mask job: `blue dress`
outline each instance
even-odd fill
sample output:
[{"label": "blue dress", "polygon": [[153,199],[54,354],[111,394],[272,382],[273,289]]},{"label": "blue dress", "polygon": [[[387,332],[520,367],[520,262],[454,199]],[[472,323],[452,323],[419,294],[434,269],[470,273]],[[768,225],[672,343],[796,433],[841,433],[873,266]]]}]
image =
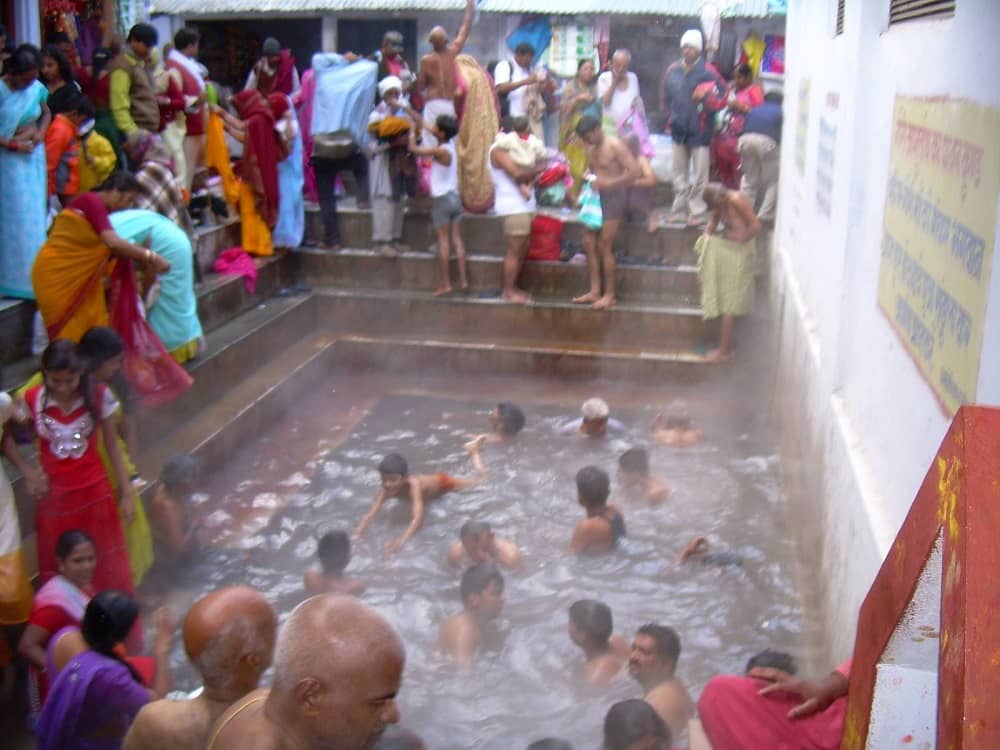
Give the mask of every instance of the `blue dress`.
[{"label": "blue dress", "polygon": [[291,144],[291,150],[287,158],[278,163],[279,191],[278,218],[272,233],[272,243],[274,247],[296,248],[300,246],[304,235],[305,223],[303,188],[304,183],[303,152],[303,140],[299,129],[294,107],[290,107],[288,111],[295,122],[295,134]]},{"label": "blue dress", "polygon": [[[46,240],[47,188],[46,154],[44,144],[40,144],[29,154],[14,153],[4,149],[0,150],[0,231],[0,296],[35,299],[31,281],[31,271],[37,252]],[[35,123],[42,116],[42,106],[48,99],[48,89],[37,80],[21,90],[13,90],[0,79],[0,137],[10,139],[19,128]]]}]

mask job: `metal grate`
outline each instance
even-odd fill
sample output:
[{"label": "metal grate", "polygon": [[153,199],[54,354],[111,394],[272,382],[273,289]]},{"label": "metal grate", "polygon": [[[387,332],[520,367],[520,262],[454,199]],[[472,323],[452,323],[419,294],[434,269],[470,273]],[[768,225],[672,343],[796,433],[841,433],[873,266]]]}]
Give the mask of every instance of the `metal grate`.
[{"label": "metal grate", "polygon": [[840,35],[844,33],[845,0],[838,0],[837,5],[835,35]]},{"label": "metal grate", "polygon": [[915,20],[937,19],[950,17],[955,14],[956,4],[955,0],[890,0],[889,26]]}]

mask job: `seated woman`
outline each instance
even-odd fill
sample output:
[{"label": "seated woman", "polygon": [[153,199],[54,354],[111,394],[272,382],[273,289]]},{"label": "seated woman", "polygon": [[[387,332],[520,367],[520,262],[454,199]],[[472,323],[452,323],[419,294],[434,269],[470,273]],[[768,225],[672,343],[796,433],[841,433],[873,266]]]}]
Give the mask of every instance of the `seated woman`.
[{"label": "seated woman", "polygon": [[57,540],[55,550],[59,573],[48,581],[36,594],[27,626],[19,642],[18,651],[28,663],[29,709],[32,723],[36,720],[49,691],[46,656],[46,647],[52,635],[66,627],[78,626],[83,617],[84,611],[93,594],[92,584],[96,563],[96,547],[90,536],[79,530],[70,530],[62,533]]},{"label": "seated woman", "polygon": [[109,218],[109,213],[132,206],[139,188],[136,178],[125,172],[116,172],[95,191],[86,193],[78,197],[56,216],[46,241],[39,251],[32,269],[32,282],[39,310],[47,329],[49,340],[64,338],[77,342],[89,328],[110,323],[103,282],[112,257],[118,256],[130,258],[159,274],[170,271],[169,262],[149,249],[126,241],[114,231]]},{"label": "seated woman", "polygon": [[167,218],[153,211],[134,209],[116,213],[111,219],[115,231],[130,242],[147,241],[152,251],[165,258],[170,265],[170,271],[157,277],[157,292],[154,296],[147,295],[147,320],[176,362],[183,363],[198,356],[204,349],[203,329],[198,317],[193,265],[191,261],[193,249],[188,235]]},{"label": "seated woman", "polygon": [[603,750],[670,750],[672,739],[671,731],[653,708],[643,700],[631,699],[615,703],[607,712],[604,723],[604,733]]},{"label": "seated woman", "polygon": [[144,685],[136,668],[121,656],[121,645],[138,617],[138,606],[128,595],[114,590],[106,590],[96,594],[86,607],[80,629],[65,629],[53,638],[48,650],[49,669],[55,677],[36,727],[38,750],[110,750],[121,747],[124,736],[139,710],[147,703],[163,696],[170,689],[169,650],[175,624],[168,610],[161,609],[156,613],[155,658],[155,676],[149,689]]}]

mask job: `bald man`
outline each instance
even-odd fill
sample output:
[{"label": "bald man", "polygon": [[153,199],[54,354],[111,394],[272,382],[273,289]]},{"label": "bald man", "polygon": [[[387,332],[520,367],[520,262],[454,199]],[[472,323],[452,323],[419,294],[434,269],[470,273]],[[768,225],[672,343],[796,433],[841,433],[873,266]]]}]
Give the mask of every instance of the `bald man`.
[{"label": "bald man", "polygon": [[260,593],[248,587],[241,586],[221,589],[205,596],[192,606],[183,622],[183,634],[186,654],[202,676],[204,690],[196,699],[179,701],[159,700],[148,704],[139,712],[124,741],[123,750],[184,750],[204,747],[212,726],[231,704],[257,688],[260,676],[271,664],[277,627],[277,617],[272,607]]},{"label": "bald man", "polygon": [[[423,103],[422,116],[427,122],[434,123],[439,115],[445,114],[455,116],[456,112],[454,102],[458,87],[455,69],[455,58],[461,53],[472,26],[474,7],[474,0],[467,0],[463,20],[454,40],[449,40],[447,31],[441,26],[435,26],[428,35],[427,40],[434,50],[423,56],[420,61],[417,77],[414,105],[419,107]],[[436,139],[425,130],[424,139],[430,141],[426,145],[432,147],[437,145]]]},{"label": "bald man", "polygon": [[404,645],[394,629],[377,613],[351,597],[327,594],[311,598],[295,608],[281,629],[276,652],[274,682],[272,688],[256,691],[230,707],[216,724],[207,746],[208,750],[284,750],[324,747],[334,750],[371,750],[387,727],[400,721],[395,699],[400,686],[405,657]]}]

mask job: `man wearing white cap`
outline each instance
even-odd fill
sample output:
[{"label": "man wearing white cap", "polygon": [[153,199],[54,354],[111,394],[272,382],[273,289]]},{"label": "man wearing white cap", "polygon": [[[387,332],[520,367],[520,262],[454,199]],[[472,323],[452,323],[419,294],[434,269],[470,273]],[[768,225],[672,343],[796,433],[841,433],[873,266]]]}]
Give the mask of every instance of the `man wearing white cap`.
[{"label": "man wearing white cap", "polygon": [[709,173],[709,148],[714,130],[715,113],[725,105],[725,86],[718,73],[702,56],[703,45],[701,31],[691,29],[684,33],[681,39],[681,59],[670,65],[663,77],[663,101],[670,114],[670,131],[673,142],[673,160],[672,179],[675,198],[671,218],[673,222],[687,221],[688,225],[701,226],[707,221],[708,211],[702,195]]},{"label": "man wearing white cap", "polygon": [[[369,172],[372,207],[372,235],[373,247],[382,256],[391,258],[408,249],[402,242],[405,188],[405,168],[403,162],[410,157],[407,150],[408,129],[399,129],[404,123],[400,121],[408,116],[405,102],[402,98],[402,82],[397,76],[386,76],[378,82],[378,93],[381,100],[369,117],[368,129],[372,137],[370,145],[371,164]],[[390,132],[379,124],[388,125],[391,117],[394,129]]]}]

